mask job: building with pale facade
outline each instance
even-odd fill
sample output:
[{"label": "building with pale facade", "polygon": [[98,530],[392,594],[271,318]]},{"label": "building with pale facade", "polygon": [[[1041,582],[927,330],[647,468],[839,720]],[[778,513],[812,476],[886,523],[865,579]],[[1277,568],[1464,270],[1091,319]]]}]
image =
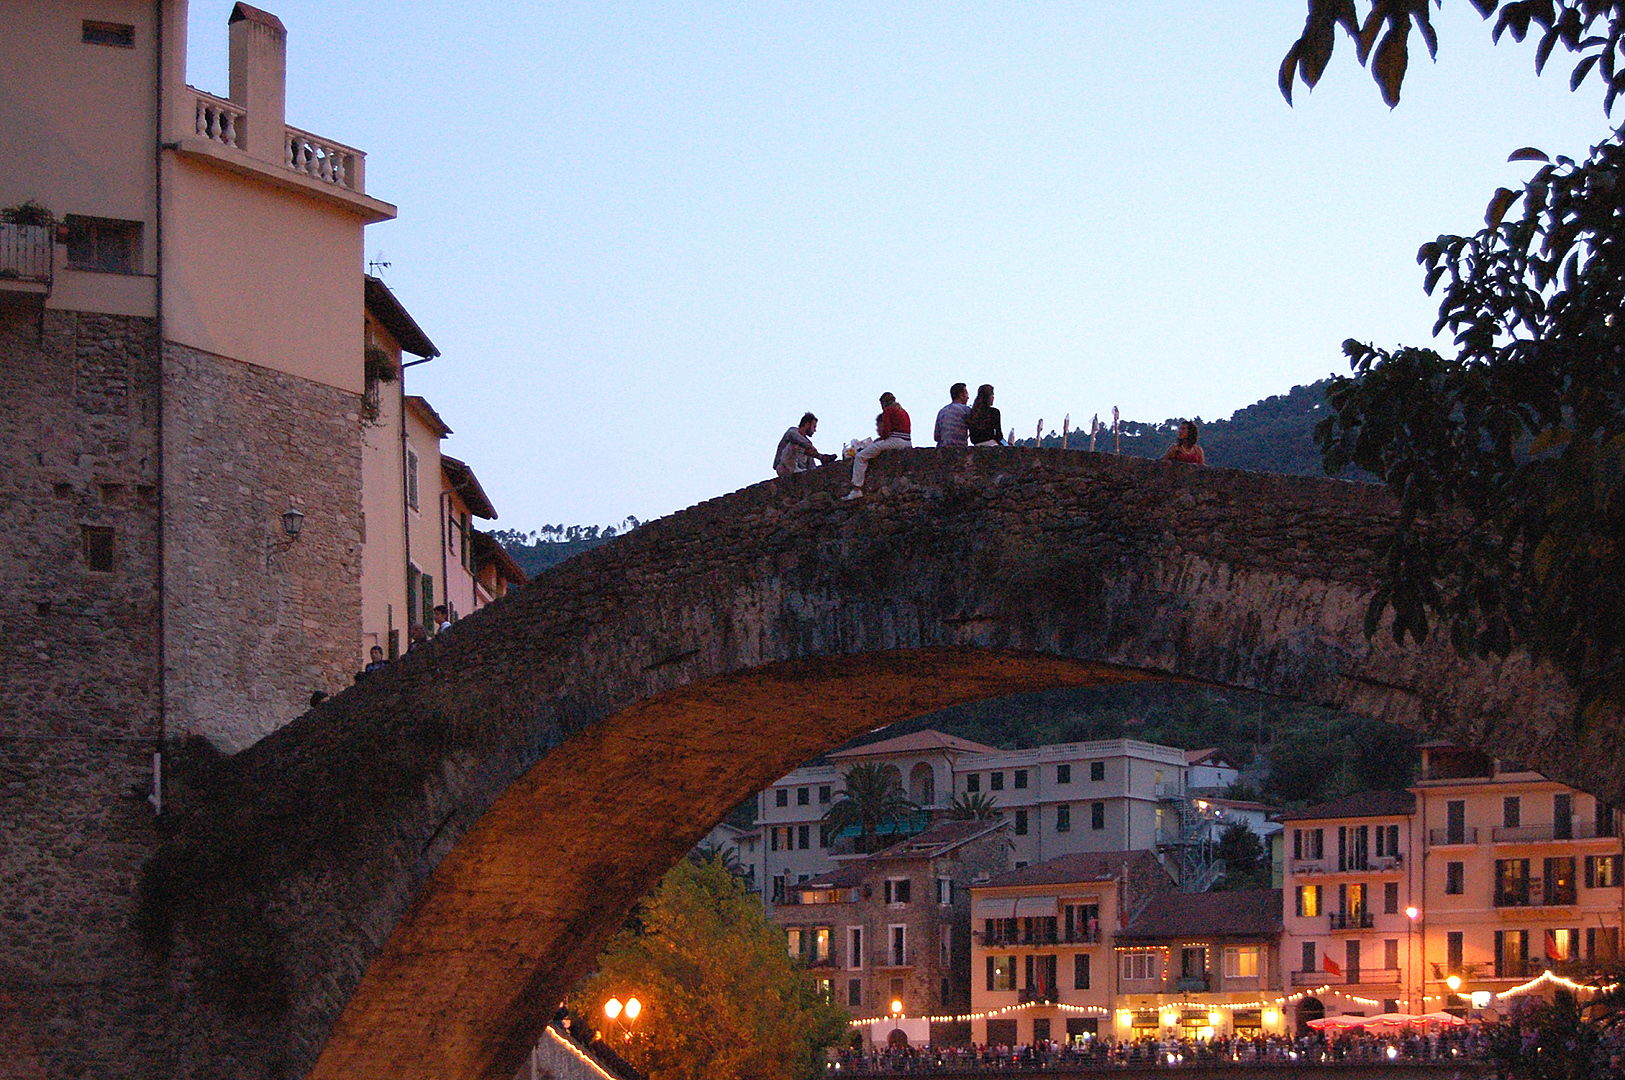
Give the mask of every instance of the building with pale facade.
[{"label": "building with pale facade", "polygon": [[972,885],[971,969],[972,973],[971,1039],[983,1045],[1020,1045],[1051,1040],[1068,1042],[1113,1033],[1113,1008],[1116,1001],[1114,939],[1129,917],[1175,887],[1167,868],[1146,850],[1073,853],[1005,873]]},{"label": "building with pale facade", "polygon": [[1333,995],[1319,994],[1299,1006],[1308,1020],[1325,1013],[1372,1010],[1360,997],[1378,1001],[1375,1012],[1422,1012],[1420,983],[1421,943],[1418,920],[1417,849],[1412,824],[1417,799],[1409,790],[1361,793],[1280,815],[1285,852],[1283,897],[1289,983],[1295,988],[1331,988]]},{"label": "building with pale facade", "polygon": [[763,877],[769,903],[787,886],[833,868],[840,853],[851,849],[822,822],[832,803],[841,797],[844,773],[855,764],[877,764],[893,773],[899,786],[920,811],[892,827],[914,832],[947,813],[955,799],[988,799],[1009,823],[1013,865],[1017,868],[1073,852],[1163,849],[1172,852],[1207,835],[1184,792],[1185,753],[1176,748],[1124,739],[1044,746],[1009,752],[929,729],[837,752],[823,762],[791,772],[758,795],[758,823],[763,832],[766,864]]},{"label": "building with pale facade", "polygon": [[1365,793],[1282,815],[1286,954],[1292,986],[1322,990],[1296,1004],[1300,1022],[1324,1014],[1467,1009],[1475,1000],[1495,1011],[1505,995],[1547,972],[1582,981],[1604,975],[1616,966],[1625,896],[1617,812],[1605,802],[1520,767],[1462,747],[1436,741],[1422,747],[1421,777],[1408,791]]}]

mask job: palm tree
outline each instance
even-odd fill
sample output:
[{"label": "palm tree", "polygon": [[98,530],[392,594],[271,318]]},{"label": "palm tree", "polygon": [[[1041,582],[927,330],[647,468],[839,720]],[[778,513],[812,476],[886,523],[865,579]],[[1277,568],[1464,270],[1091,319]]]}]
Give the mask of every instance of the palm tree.
[{"label": "palm tree", "polygon": [[865,763],[854,765],[844,776],[844,788],[823,818],[835,831],[856,825],[860,831],[856,848],[861,854],[871,851],[883,824],[896,826],[920,808],[906,797],[896,769],[877,764]]},{"label": "palm tree", "polygon": [[977,792],[956,795],[949,809],[948,815],[951,820],[966,821],[978,821],[995,819],[1002,816],[1002,811],[996,807],[996,800],[988,794]]}]

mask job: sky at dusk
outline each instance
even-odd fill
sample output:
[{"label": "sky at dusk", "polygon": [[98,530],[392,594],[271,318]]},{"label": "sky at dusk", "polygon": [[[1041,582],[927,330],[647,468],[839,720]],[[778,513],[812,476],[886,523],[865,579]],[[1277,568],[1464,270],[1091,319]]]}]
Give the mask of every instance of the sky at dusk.
[{"label": "sky at dusk", "polygon": [[[366,150],[368,193],[399,205],[399,219],[367,228],[367,256],[445,355],[407,372],[407,392],[426,395],[454,430],[445,450],[471,463],[502,515],[495,528],[649,519],[767,478],[777,437],[807,409],[820,415],[819,448],[872,434],[879,392],[896,392],[924,442],[950,382],[995,383],[1006,424],[1025,436],[1121,408],[1126,418],[1222,417],[1261,398],[1344,369],[1341,340],[1426,344],[1437,307],[1422,291],[1415,249],[1442,232],[1473,232],[1495,187],[1517,185],[1535,166],[1505,162],[1522,145],[1578,156],[1609,132],[1596,82],[1571,95],[1564,54],[1537,80],[1531,43],[1497,45],[1467,0],[1449,0],[1438,14],[1440,60],[1430,64],[1415,36],[1403,103],[1390,113],[1344,38],[1320,87],[1288,107],[1275,86],[1278,63],[1303,26],[1304,0],[1018,3],[401,3],[273,0],[289,32],[288,123]],[[189,82],[225,94],[227,0],[191,0]]]}]

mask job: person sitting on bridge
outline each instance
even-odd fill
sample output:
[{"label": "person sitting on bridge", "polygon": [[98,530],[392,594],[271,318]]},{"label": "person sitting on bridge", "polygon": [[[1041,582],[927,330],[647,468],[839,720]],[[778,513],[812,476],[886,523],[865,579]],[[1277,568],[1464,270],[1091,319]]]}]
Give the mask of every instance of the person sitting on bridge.
[{"label": "person sitting on bridge", "polygon": [[955,383],[950,389],[950,402],[937,413],[934,431],[934,439],[937,447],[969,445],[967,421],[970,410],[967,385],[963,383]]},{"label": "person sitting on bridge", "polygon": [[849,501],[861,497],[869,462],[883,452],[911,448],[911,422],[907,412],[898,404],[894,395],[886,391],[879,399],[883,411],[877,418],[877,439],[858,452],[854,460],[851,489],[842,499]]},{"label": "person sitting on bridge", "polygon": [[1179,425],[1177,441],[1165,452],[1162,460],[1202,465],[1206,463],[1203,449],[1198,444],[1199,433],[1196,423],[1186,420]]},{"label": "person sitting on bridge", "polygon": [[984,384],[979,387],[975,402],[967,417],[968,434],[972,444],[979,447],[988,447],[1004,445],[1001,414],[993,405],[995,388],[990,384]]},{"label": "person sitting on bridge", "polygon": [[773,468],[780,478],[806,471],[821,464],[833,462],[834,454],[820,454],[809,438],[816,433],[818,420],[814,414],[808,412],[803,415],[798,426],[788,429],[781,439],[775,452]]}]

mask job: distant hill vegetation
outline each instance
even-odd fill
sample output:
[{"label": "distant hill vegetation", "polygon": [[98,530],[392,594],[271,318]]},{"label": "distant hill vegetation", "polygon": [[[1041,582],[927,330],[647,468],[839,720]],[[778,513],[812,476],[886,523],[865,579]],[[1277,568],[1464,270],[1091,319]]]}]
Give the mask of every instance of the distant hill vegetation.
[{"label": "distant hill vegetation", "polygon": [[[1294,387],[1288,394],[1272,396],[1236,412],[1227,420],[1206,421],[1199,417],[1188,417],[1197,422],[1207,464],[1253,471],[1310,476],[1324,476],[1320,454],[1313,436],[1314,426],[1329,413],[1323,396],[1330,380]],[[1175,440],[1181,418],[1170,418],[1157,423],[1126,420],[1121,423],[1121,454],[1158,459]],[[1089,442],[1089,418],[1081,418],[1066,440],[1067,448],[1087,450]],[[1100,452],[1113,452],[1114,442],[1107,417],[1102,421],[1108,428],[1097,436],[1095,449]],[[1043,438],[1044,448],[1061,448],[1061,435],[1053,430]],[[1018,439],[1016,445],[1034,447],[1035,438]],[[1370,479],[1350,472],[1343,475],[1343,479]]]},{"label": "distant hill vegetation", "polygon": [[640,520],[629,516],[616,526],[547,525],[528,533],[515,530],[497,530],[490,533],[528,575],[534,576],[580,553],[591,549],[640,525]]}]

